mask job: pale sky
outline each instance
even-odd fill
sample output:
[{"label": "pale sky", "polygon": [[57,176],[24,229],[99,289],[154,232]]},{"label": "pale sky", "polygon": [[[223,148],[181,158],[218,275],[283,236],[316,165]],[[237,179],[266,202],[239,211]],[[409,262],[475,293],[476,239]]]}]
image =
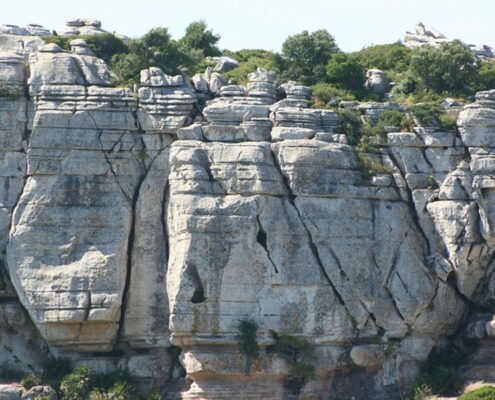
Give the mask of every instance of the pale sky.
[{"label": "pale sky", "polygon": [[186,25],[202,18],[214,32],[221,35],[220,47],[235,50],[243,48],[259,48],[278,51],[287,36],[306,30],[326,29],[334,35],[340,48],[345,51],[353,51],[372,44],[390,43],[403,38],[406,31],[414,29],[414,25],[420,21],[436,28],[450,38],[458,38],[470,44],[487,44],[495,47],[495,0],[284,0],[147,0],[143,1],[113,0],[22,0],[18,2],[11,0],[0,0],[0,22],[24,26],[29,23],[38,23],[50,29],[61,28],[67,19],[75,17],[93,17],[102,20],[103,28],[133,37],[138,37],[154,27],[165,26],[176,39],[183,35]]}]

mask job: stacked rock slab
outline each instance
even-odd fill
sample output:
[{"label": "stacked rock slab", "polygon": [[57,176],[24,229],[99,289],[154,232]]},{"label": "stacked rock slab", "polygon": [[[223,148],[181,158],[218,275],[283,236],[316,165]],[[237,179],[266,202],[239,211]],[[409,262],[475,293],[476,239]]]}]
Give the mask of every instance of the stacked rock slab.
[{"label": "stacked rock slab", "polygon": [[[128,238],[131,227],[131,202],[142,172],[142,166],[136,154],[141,148],[137,125],[133,113],[137,104],[128,90],[107,88],[110,74],[103,63],[95,63],[94,57],[77,55],[63,51],[55,45],[47,45],[31,56],[30,91],[36,102],[36,112],[27,151],[27,179],[13,217],[8,253],[8,262],[11,276],[21,300],[43,336],[51,345],[83,351],[110,351],[115,344],[126,276]],[[27,249],[24,245],[25,241],[31,243]]]},{"label": "stacked rock slab", "polygon": [[495,145],[493,138],[493,120],[495,113],[495,91],[477,93],[475,103],[466,107],[460,114],[458,123],[462,140],[469,153],[470,162],[462,163],[451,172],[440,188],[438,196],[427,206],[440,227],[439,232],[443,239],[458,282],[459,290],[467,297],[473,301],[483,304],[489,303],[494,296],[492,280],[493,263],[492,258],[495,241],[493,229],[494,216],[491,204],[494,196],[494,178],[495,168],[493,152]]},{"label": "stacked rock slab", "polygon": [[[44,354],[39,331],[51,353],[105,371],[122,367],[141,380],[179,388],[166,396],[187,399],[258,399],[315,398],[398,399],[401,391],[414,379],[431,349],[461,330],[465,320],[474,337],[488,341],[493,334],[491,318],[468,313],[468,306],[485,306],[493,303],[493,149],[495,92],[483,92],[459,115],[460,132],[442,132],[436,127],[417,127],[411,132],[393,132],[370,153],[357,152],[337,130],[339,119],[334,111],[308,108],[310,88],[291,82],[277,87],[275,74],[261,69],[250,75],[247,87],[229,84],[219,75],[193,81],[194,88],[180,76],[171,77],[154,67],[142,71],[140,91],[110,87],[111,73],[82,40],[73,40],[70,53],[53,44],[35,51],[18,49],[0,35],[10,52],[0,54],[0,87],[9,86],[0,96],[0,255],[0,364],[27,369],[30,363],[36,370]],[[292,369],[287,359],[269,349],[280,335],[291,335],[315,345],[315,357],[307,361],[315,367],[316,377],[302,382],[295,396],[286,385]],[[252,359],[239,351],[239,320],[255,321],[259,356]],[[395,103],[342,104],[360,112],[366,122],[376,120],[386,109],[399,109]],[[196,107],[199,91],[212,99],[201,115]]]},{"label": "stacked rock slab", "polygon": [[[6,259],[15,290],[31,318],[55,355],[71,354],[73,359],[101,370],[118,367],[129,370],[132,375],[141,380],[162,383],[173,367],[169,353],[168,306],[165,284],[167,249],[163,218],[168,170],[168,147],[176,129],[186,122],[195,101],[190,89],[177,80],[172,84],[154,82],[149,96],[138,107],[138,96],[128,89],[111,88],[108,83],[112,76],[104,63],[92,55],[82,40],[72,42],[73,52],[67,52],[54,45],[46,45],[29,57],[29,92],[34,104],[33,112],[27,111],[25,99],[8,102],[2,117],[6,150],[10,150],[4,158],[7,162],[1,172],[10,173],[9,183],[2,186],[13,192],[5,202],[5,239],[10,236]],[[16,318],[12,305],[2,310],[2,319],[10,330],[30,323],[17,302],[21,315]],[[15,75],[24,69],[16,67],[17,58],[3,57],[5,67],[0,68],[6,81],[24,83],[24,77]],[[34,366],[40,351],[24,356],[31,346],[25,343],[17,353]],[[7,293],[8,277],[2,274],[2,290]],[[0,342],[7,346],[13,340],[6,334]],[[120,358],[110,355],[115,348],[122,352]],[[102,353],[98,360],[90,356],[94,352]],[[24,334],[28,340],[29,327],[24,327]],[[161,71],[154,70],[155,75],[165,77]],[[141,352],[151,348],[155,349],[154,353]]]},{"label": "stacked rock slab", "polygon": [[[399,385],[412,380],[433,346],[444,337],[454,333],[467,307],[445,279],[441,279],[431,264],[429,241],[414,210],[407,179],[402,174],[404,162],[411,163],[401,143],[390,141],[391,150],[366,155],[391,170],[367,180],[362,178],[360,160],[352,147],[338,143],[333,133],[339,121],[334,111],[306,109],[309,88],[292,83],[279,88],[286,98],[270,107],[274,124],[271,136],[276,143],[251,142],[239,143],[235,135],[214,137],[203,134],[216,124],[220,132],[227,133],[248,116],[258,112],[258,105],[246,102],[241,86],[223,86],[221,96],[204,110],[211,125],[197,125],[179,130],[179,137],[188,140],[173,143],[170,156],[170,192],[167,215],[171,252],[167,275],[167,291],[169,299],[171,342],[182,349],[182,363],[193,384],[181,397],[185,399],[228,399],[240,392],[251,398],[283,398],[288,394],[283,382],[287,365],[272,352],[251,362],[238,351],[236,338],[239,319],[253,319],[259,327],[258,342],[262,347],[273,345],[273,332],[306,338],[316,344],[317,379],[301,389],[301,397],[326,398],[324,393],[361,398],[396,398]],[[422,147],[431,147],[432,157],[443,158],[436,169],[446,177],[445,164],[455,169],[459,156],[455,149],[442,154],[443,147],[425,132],[417,130],[426,137]],[[354,384],[367,375],[373,376],[375,389]],[[362,113],[373,119],[377,107],[368,106]],[[338,372],[343,366],[353,371],[346,376]],[[292,134],[276,135],[273,131],[285,129]],[[376,335],[383,337],[380,344],[372,343]],[[449,146],[457,145],[455,134]],[[326,377],[332,376],[330,388]]]},{"label": "stacked rock slab", "polygon": [[[404,45],[412,49],[427,45],[429,46],[438,47],[446,43],[452,42],[452,40],[448,38],[433,27],[427,26],[420,22],[416,25],[414,33],[407,31],[404,40]],[[494,49],[487,45],[476,45],[468,44],[474,55],[480,59],[494,59]]]},{"label": "stacked rock slab", "polygon": [[[302,396],[324,396],[325,390],[338,395],[341,381],[337,369],[344,366],[366,373],[374,372],[377,392],[384,391],[406,378],[397,371],[407,369],[413,376],[439,336],[455,332],[457,322],[464,312],[464,306],[453,289],[439,279],[427,265],[427,245],[405,199],[396,188],[391,177],[366,184],[362,182],[355,152],[348,146],[314,140],[286,140],[279,143],[206,143],[197,141],[177,142],[172,145],[168,226],[171,249],[167,278],[172,343],[183,350],[182,363],[195,384],[181,397],[185,399],[214,398],[230,398],[239,391],[254,398],[283,398],[284,361],[273,354],[263,355],[252,364],[247,379],[245,357],[238,352],[236,338],[239,319],[254,319],[259,326],[258,343],[265,347],[273,343],[272,332],[306,338],[316,344],[318,379],[303,389]],[[396,342],[389,357],[374,359],[370,356],[378,345],[370,343],[380,333]],[[353,341],[361,343],[347,362],[342,361]],[[333,374],[335,387],[328,389],[325,377]],[[387,346],[386,341],[377,348],[383,353]],[[365,395],[357,390],[354,395]]]},{"label": "stacked rock slab", "polygon": [[2,367],[18,370],[27,370],[29,365],[39,368],[43,344],[38,333],[29,319],[18,298],[16,291],[11,283],[7,267],[6,254],[12,212],[23,189],[26,172],[26,155],[24,150],[25,140],[28,133],[27,128],[28,117],[27,102],[24,92],[25,69],[24,56],[13,53],[0,53],[0,183],[0,358]]},{"label": "stacked rock slab", "polygon": [[[157,355],[157,359],[166,360],[165,367],[168,374],[168,355],[160,354],[158,349],[165,350],[170,345],[168,326],[168,303],[165,279],[168,255],[166,230],[164,221],[167,186],[167,177],[169,173],[169,148],[178,129],[188,122],[196,99],[191,88],[185,85],[182,76],[169,77],[157,68],[150,68],[141,72],[141,86],[138,96],[139,103],[137,118],[145,151],[139,154],[146,167],[146,173],[134,200],[135,206],[134,225],[129,286],[121,340],[132,348],[143,349],[153,348]],[[151,373],[160,379],[160,368]],[[161,369],[165,368],[162,361]]]},{"label": "stacked rock slab", "polygon": [[85,35],[89,36],[101,34],[106,33],[106,31],[102,29],[102,24],[99,20],[91,18],[77,18],[66,21],[66,26],[62,29],[57,31],[57,34],[61,36],[72,36]]},{"label": "stacked rock slab", "polygon": [[339,121],[337,114],[331,110],[320,110],[308,108],[308,102],[311,95],[311,91],[309,87],[299,85],[293,82],[289,82],[279,87],[279,91],[287,97],[269,107],[271,112],[270,117],[274,126],[271,132],[271,136],[274,141],[289,139],[309,139],[314,138],[322,141],[347,143],[346,138],[342,135],[335,134]]},{"label": "stacked rock slab", "polygon": [[219,96],[209,102],[203,112],[206,119],[210,124],[203,126],[203,134],[205,139],[211,141],[224,141],[228,142],[250,140],[250,141],[269,140],[272,125],[269,117],[269,105],[275,102],[277,90],[274,73],[259,68],[257,71],[248,75],[249,82],[246,88],[236,85],[223,86],[219,91]]},{"label": "stacked rock slab", "polygon": [[138,114],[139,121],[143,130],[148,131],[168,133],[175,134],[177,130],[186,124],[190,124],[190,118],[194,106],[197,100],[194,94],[194,90],[188,86],[184,85],[184,81],[182,76],[177,76],[173,77],[165,75],[159,68],[150,68],[141,72],[141,87],[139,90],[139,98],[140,108]]}]

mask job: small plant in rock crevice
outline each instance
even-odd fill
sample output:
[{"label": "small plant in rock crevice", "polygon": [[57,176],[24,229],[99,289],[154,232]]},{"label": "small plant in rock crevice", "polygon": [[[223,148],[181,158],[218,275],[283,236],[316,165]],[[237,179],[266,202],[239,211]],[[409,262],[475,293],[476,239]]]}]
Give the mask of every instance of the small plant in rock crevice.
[{"label": "small plant in rock crevice", "polygon": [[257,357],[259,352],[259,348],[256,339],[256,333],[258,329],[258,325],[252,320],[247,319],[245,320],[240,320],[238,327],[238,335],[235,337],[238,342],[239,348],[241,353],[251,357]]},{"label": "small plant in rock crevice", "polygon": [[305,339],[285,334],[279,335],[275,335],[275,343],[272,350],[286,360],[290,366],[288,374],[284,380],[284,387],[290,392],[294,394],[298,394],[309,380],[314,379],[316,375],[316,368],[311,362],[314,358],[314,345]]},{"label": "small plant in rock crevice", "polygon": [[258,357],[259,353],[259,348],[256,337],[258,326],[256,322],[249,319],[240,320],[238,326],[238,333],[235,338],[238,342],[240,352],[246,356],[245,363],[245,373],[246,375],[250,374],[252,358]]},{"label": "small plant in rock crevice", "polygon": [[[463,360],[462,354],[452,346],[449,347],[441,350],[437,349],[433,350],[430,355],[414,385],[409,391],[403,395],[402,400],[420,400],[428,398],[433,395],[438,396],[456,396],[464,383],[458,373],[458,368]],[[427,397],[421,397],[422,392]]]},{"label": "small plant in rock crevice", "polygon": [[0,83],[0,98],[2,98],[13,101],[21,99],[24,96],[25,88],[19,85],[14,85],[5,83]]},{"label": "small plant in rock crevice", "polygon": [[32,387],[41,385],[42,383],[42,378],[39,374],[31,373],[33,374],[29,374],[22,379],[21,378],[20,384],[27,390],[31,389]]},{"label": "small plant in rock crevice", "polygon": [[464,394],[460,397],[459,396],[459,400],[495,400],[495,387],[491,386],[484,386]]}]

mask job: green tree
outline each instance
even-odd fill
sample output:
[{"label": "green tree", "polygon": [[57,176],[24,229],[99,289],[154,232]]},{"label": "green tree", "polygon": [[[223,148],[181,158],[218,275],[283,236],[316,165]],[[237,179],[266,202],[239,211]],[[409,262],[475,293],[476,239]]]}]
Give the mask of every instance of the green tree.
[{"label": "green tree", "polygon": [[475,58],[470,48],[461,42],[457,40],[450,43],[444,43],[438,48],[428,46],[424,46],[415,50],[411,58],[410,71],[426,91],[456,95],[470,93],[469,87],[473,82],[473,78],[477,76],[478,68]]},{"label": "green tree", "polygon": [[282,78],[296,80],[304,84],[310,85],[326,79],[326,66],[331,56],[339,50],[334,38],[327,30],[318,30],[312,33],[305,31],[287,38],[282,46],[282,53],[274,57],[273,61],[281,73]]},{"label": "green tree", "polygon": [[166,74],[173,75],[181,72],[182,67],[186,68],[191,66],[193,63],[188,55],[181,51],[177,42],[172,40],[167,28],[154,28],[147,33],[141,38],[136,40],[130,41],[128,45],[130,51],[126,54],[116,54],[111,58],[110,65],[114,72],[119,78],[119,83],[125,83],[127,84],[137,82],[140,70],[153,66],[160,67]]},{"label": "green tree", "polygon": [[367,47],[359,51],[352,53],[352,57],[362,65],[366,69],[373,69],[375,68],[394,73],[396,74],[403,73],[409,68],[412,50],[406,47],[402,43],[398,42],[392,44],[378,45]]},{"label": "green tree", "polygon": [[223,54],[233,57],[239,61],[239,66],[224,74],[227,79],[233,79],[240,84],[247,84],[247,78],[248,74],[257,70],[257,68],[262,68],[270,70],[276,69],[272,62],[272,58],[273,54],[269,51],[256,49],[243,49],[236,52],[226,51]]},{"label": "green tree", "polygon": [[340,88],[349,90],[355,94],[361,92],[363,88],[365,73],[364,69],[360,63],[355,59],[344,53],[334,53],[331,57],[326,69],[328,81]]},{"label": "green tree", "polygon": [[495,89],[495,62],[490,60],[491,61],[484,61],[480,63],[478,74],[474,87],[476,91],[481,91],[486,90]]},{"label": "green tree", "polygon": [[84,40],[97,56],[107,62],[116,54],[127,53],[129,50],[127,44],[120,38],[111,33],[105,33],[97,35],[64,36],[58,36],[52,35],[43,37],[43,40],[47,43],[54,43],[66,50],[71,50],[70,42],[75,39],[80,39]]},{"label": "green tree", "polygon": [[211,29],[207,29],[207,24],[202,20],[194,22],[192,22],[186,29],[185,35],[179,40],[179,44],[186,50],[201,50],[204,56],[217,56],[222,54],[216,45],[220,38],[220,36],[213,33]]}]

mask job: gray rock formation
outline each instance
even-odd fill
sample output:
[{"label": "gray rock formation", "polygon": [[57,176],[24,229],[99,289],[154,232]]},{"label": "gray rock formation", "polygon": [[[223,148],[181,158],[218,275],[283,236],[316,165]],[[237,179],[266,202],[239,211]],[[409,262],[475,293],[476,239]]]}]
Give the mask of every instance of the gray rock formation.
[{"label": "gray rock formation", "polygon": [[89,36],[101,34],[106,33],[106,31],[102,29],[102,24],[99,20],[92,18],[78,18],[66,21],[66,26],[62,29],[57,31],[57,34],[61,36],[72,36],[85,35]]},{"label": "gray rock formation", "polygon": [[[388,132],[387,140],[368,153],[358,152],[337,129],[340,120],[334,111],[307,108],[311,89],[293,82],[277,85],[275,73],[261,69],[249,75],[247,87],[227,83],[220,73],[210,71],[187,82],[182,76],[170,77],[154,66],[142,71],[139,90],[111,87],[112,74],[103,61],[91,54],[83,41],[74,40],[71,53],[52,44],[16,51],[9,40],[0,56],[0,84],[20,89],[0,98],[0,363],[27,370],[37,369],[49,352],[104,371],[123,367],[142,383],[180,399],[290,398],[285,382],[292,368],[284,357],[270,350],[278,336],[290,335],[314,344],[316,378],[301,382],[298,398],[394,399],[413,380],[432,349],[465,329],[467,337],[490,341],[494,330],[491,316],[478,316],[475,307],[493,304],[495,293],[494,271],[494,139],[495,91],[483,92],[459,114],[459,131],[442,132],[435,126],[416,126],[412,132]],[[239,352],[239,320],[254,320],[260,353],[256,359]],[[386,109],[400,109],[396,103],[342,103],[343,107],[359,110],[365,121],[376,120]],[[0,392],[17,399],[23,394],[18,387],[0,387]],[[201,114],[195,103],[209,97]],[[84,24],[99,30],[97,21]],[[81,21],[71,21],[73,28],[80,28]]]},{"label": "gray rock formation", "polygon": [[[417,48],[425,45],[437,47],[444,43],[448,43],[452,41],[431,26],[427,26],[420,22],[415,26],[415,32],[406,32],[404,40],[404,45],[410,48]],[[484,59],[493,59],[495,56],[495,52],[493,48],[487,45],[477,45],[469,44],[469,46],[477,58]]]},{"label": "gray rock formation", "polygon": [[390,89],[390,82],[386,75],[384,71],[377,69],[371,69],[366,72],[366,77],[365,86],[367,89],[377,93],[386,94]]}]

